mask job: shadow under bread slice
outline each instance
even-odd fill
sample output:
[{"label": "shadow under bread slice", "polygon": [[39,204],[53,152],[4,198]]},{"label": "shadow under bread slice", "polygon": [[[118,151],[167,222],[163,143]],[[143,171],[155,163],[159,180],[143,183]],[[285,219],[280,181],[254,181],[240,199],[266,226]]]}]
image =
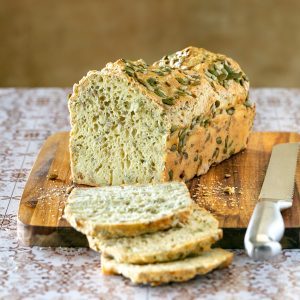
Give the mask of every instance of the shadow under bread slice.
[{"label": "shadow under bread slice", "polygon": [[133,236],[165,229],[176,226],[180,223],[186,222],[191,212],[193,203],[188,190],[184,183],[176,182],[139,185],[109,186],[95,188],[75,188],[71,193],[66,204],[65,211],[65,217],[74,228],[87,235],[95,236],[99,234],[109,237],[128,236]]},{"label": "shadow under bread slice", "polygon": [[202,252],[209,249],[212,244],[222,238],[222,230],[218,228],[218,221],[207,211],[194,204],[192,213],[186,223],[170,229],[142,235],[134,237],[109,238],[99,235],[95,237],[88,236],[89,243],[91,248],[97,251],[101,251],[104,255],[112,257],[117,262],[139,264],[143,264],[175,260],[184,258],[191,255],[198,255]]},{"label": "shadow under bread slice", "polygon": [[202,252],[199,256],[191,257],[176,261],[142,265],[138,265],[122,263],[118,263],[114,259],[106,257],[102,253],[101,262],[102,273],[106,275],[120,274],[130,279],[133,283],[142,284],[158,285],[173,282],[179,282],[186,281],[193,278],[198,275],[203,275],[215,269],[226,267],[232,262],[233,256],[231,252],[219,248],[215,248],[208,251]]}]

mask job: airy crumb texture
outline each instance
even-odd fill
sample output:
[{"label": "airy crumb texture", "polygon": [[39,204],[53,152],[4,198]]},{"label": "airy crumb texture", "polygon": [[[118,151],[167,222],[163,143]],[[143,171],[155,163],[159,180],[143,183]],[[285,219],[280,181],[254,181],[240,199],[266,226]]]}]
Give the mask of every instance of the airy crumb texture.
[{"label": "airy crumb texture", "polygon": [[88,237],[89,243],[91,248],[97,251],[101,251],[104,255],[113,257],[116,262],[139,264],[143,264],[175,260],[184,258],[191,255],[198,255],[202,252],[209,249],[211,245],[222,237],[222,230],[218,228],[218,222],[210,213],[205,210],[200,208],[195,204],[193,207],[193,211],[186,224],[183,224],[179,227],[172,228],[168,230],[133,237],[113,238],[109,239],[99,235],[96,237]]},{"label": "airy crumb texture", "polygon": [[116,274],[120,274],[130,279],[133,283],[142,284],[158,285],[173,282],[179,282],[186,281],[193,278],[198,275],[203,275],[217,268],[227,267],[232,261],[233,257],[232,253],[222,249],[217,248],[204,252],[198,256],[186,258],[185,259],[171,262],[159,263],[155,264],[137,265],[132,264],[118,263],[114,260],[103,255],[101,257],[101,266],[103,274],[109,275]]},{"label": "airy crumb texture", "polygon": [[249,80],[238,64],[230,58],[220,54],[213,53],[201,48],[189,47],[183,50],[167,56],[152,65],[146,64],[143,60],[133,61],[121,59],[109,64],[100,71],[91,71],[74,86],[68,103],[71,123],[70,148],[72,177],[75,183],[94,186],[145,183],[178,180],[187,180],[207,172],[210,166],[220,162],[245,148],[252,126],[255,113],[255,106],[249,99]]},{"label": "airy crumb texture", "polygon": [[193,202],[190,197],[188,189],[184,183],[175,182],[148,185],[120,186],[109,186],[98,188],[74,188],[69,197],[65,209],[65,217],[74,228],[88,235],[94,236],[100,234],[107,236],[133,236],[145,233],[169,228],[187,220],[191,212]]}]

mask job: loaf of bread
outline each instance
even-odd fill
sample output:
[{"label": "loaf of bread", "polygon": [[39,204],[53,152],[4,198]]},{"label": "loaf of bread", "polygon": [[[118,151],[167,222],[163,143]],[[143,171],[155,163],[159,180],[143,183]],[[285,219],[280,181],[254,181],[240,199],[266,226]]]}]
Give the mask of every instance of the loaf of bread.
[{"label": "loaf of bread", "polygon": [[69,108],[71,120],[70,151],[71,157],[71,169],[74,183],[94,186],[172,181],[173,180],[188,180],[207,171],[211,165],[218,163],[245,148],[255,114],[255,108],[248,99],[249,83],[245,74],[234,60],[223,55],[215,54],[201,48],[189,47],[148,66],[143,60],[131,61],[122,59],[108,64],[100,71],[91,71],[73,87],[73,92],[69,99]]},{"label": "loaf of bread", "polygon": [[222,230],[218,228],[218,222],[210,213],[194,204],[192,213],[186,223],[176,227],[166,230],[132,237],[112,238],[107,238],[100,235],[94,237],[88,236],[89,243],[91,248],[97,251],[101,251],[105,255],[114,258],[115,261],[119,263],[144,264],[154,263],[182,259],[188,256],[201,254],[204,251],[210,249],[211,245],[222,238]]},{"label": "loaf of bread", "polygon": [[231,252],[217,248],[206,251],[195,257],[189,257],[182,260],[154,264],[138,265],[122,263],[118,263],[114,259],[106,257],[102,254],[101,259],[101,263],[102,273],[106,275],[117,274],[121,274],[129,279],[134,283],[143,284],[158,285],[173,282],[179,282],[186,281],[193,278],[198,275],[203,275],[217,268],[227,267],[231,263],[233,256]]},{"label": "loaf of bread", "polygon": [[163,183],[143,185],[109,186],[94,188],[77,188],[73,189],[66,204],[64,213],[65,217],[74,228],[87,235],[96,236],[99,234],[109,237],[124,236],[134,236],[142,234],[170,228],[180,224],[186,222],[192,211],[193,203],[188,190],[185,184],[180,182]]}]

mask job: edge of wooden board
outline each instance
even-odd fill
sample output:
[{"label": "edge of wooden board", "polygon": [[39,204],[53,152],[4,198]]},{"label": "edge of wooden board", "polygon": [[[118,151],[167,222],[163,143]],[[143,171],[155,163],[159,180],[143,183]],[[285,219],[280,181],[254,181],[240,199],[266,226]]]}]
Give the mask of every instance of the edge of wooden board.
[{"label": "edge of wooden board", "polygon": [[[46,139],[38,154],[28,177],[21,199],[19,207],[18,216],[18,222],[19,222],[27,226],[29,225],[31,220],[32,214],[23,213],[26,211],[34,212],[34,209],[38,204],[39,206],[40,198],[32,195],[39,195],[43,193],[43,184],[46,180],[59,190],[60,186],[66,186],[66,182],[71,183],[70,174],[65,174],[64,178],[59,179],[52,182],[47,178],[48,174],[54,171],[56,167],[51,165],[55,157],[55,153],[57,152],[59,147],[64,147],[64,144],[60,142],[65,140],[69,134],[69,132],[57,132]],[[55,224],[49,227],[56,227],[59,225],[59,227],[67,227],[71,226],[66,222],[62,221],[63,224]],[[69,151],[66,149],[66,155],[69,155]],[[46,196],[51,197],[51,195],[46,194],[45,198]],[[50,203],[44,203],[45,206]],[[49,157],[46,161],[45,157]],[[60,166],[61,169],[64,166]],[[62,216],[63,211],[61,211]]]},{"label": "edge of wooden board", "polygon": [[[87,239],[85,235],[77,231],[71,227],[47,228],[47,235],[45,231],[45,227],[25,225],[20,222],[17,222],[18,239],[22,245],[27,246],[54,247],[89,247]],[[213,245],[215,247],[220,247],[226,249],[244,249],[244,236],[247,229],[237,228],[223,228],[223,236],[226,236],[226,239],[222,239]],[[300,247],[300,237],[298,228],[287,228],[283,237],[281,243],[283,249],[292,249]]]}]

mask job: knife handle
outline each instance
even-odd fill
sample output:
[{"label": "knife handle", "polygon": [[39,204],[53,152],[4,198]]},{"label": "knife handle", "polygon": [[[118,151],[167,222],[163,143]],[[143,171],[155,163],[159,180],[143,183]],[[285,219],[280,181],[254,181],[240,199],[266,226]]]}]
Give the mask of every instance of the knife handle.
[{"label": "knife handle", "polygon": [[249,256],[255,259],[261,260],[270,258],[280,253],[282,248],[279,242],[284,234],[284,224],[283,219],[281,213],[281,209],[288,207],[289,203],[274,201],[264,200],[257,203],[249,223],[246,233],[244,241],[245,248]]}]

